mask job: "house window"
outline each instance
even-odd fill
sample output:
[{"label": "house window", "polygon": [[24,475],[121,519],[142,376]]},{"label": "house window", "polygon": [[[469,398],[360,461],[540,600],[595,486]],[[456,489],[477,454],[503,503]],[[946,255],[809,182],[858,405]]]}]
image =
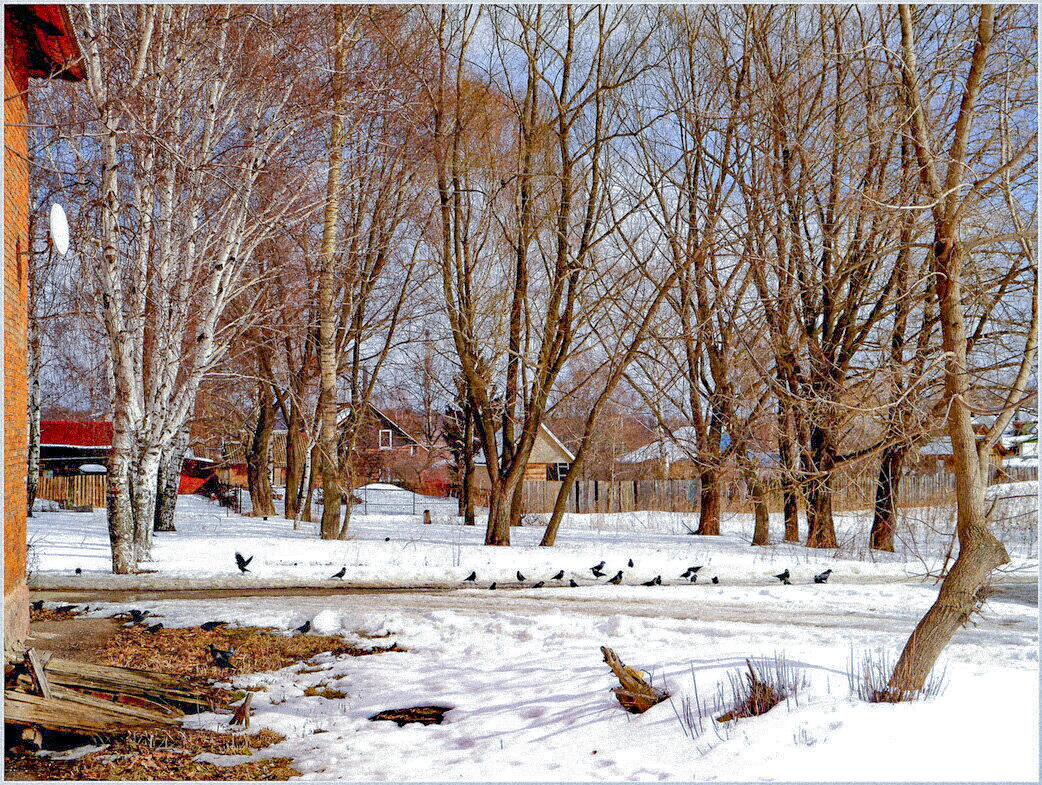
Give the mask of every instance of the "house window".
[{"label": "house window", "polygon": [[382,429],[379,433],[379,447],[381,450],[388,449],[386,450],[392,449],[392,431],[389,429]]},{"label": "house window", "polygon": [[563,481],[570,467],[570,463],[558,463],[547,465],[547,481]]}]

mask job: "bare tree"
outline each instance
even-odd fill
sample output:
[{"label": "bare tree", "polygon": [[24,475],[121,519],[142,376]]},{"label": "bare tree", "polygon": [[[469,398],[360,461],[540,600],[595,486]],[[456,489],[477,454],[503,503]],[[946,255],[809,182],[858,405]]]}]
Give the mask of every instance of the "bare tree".
[{"label": "bare tree", "polygon": [[[926,100],[937,73],[951,80],[951,70],[935,70],[924,84],[920,68],[916,13],[907,5],[899,6],[901,39],[900,53],[905,102],[920,175],[923,195],[929,205],[934,231],[932,255],[945,361],[944,375],[948,433],[952,443],[956,478],[958,556],[940,587],[937,599],[912,632],[888,684],[890,689],[901,692],[919,690],[944,647],[977,607],[981,591],[992,571],[1009,560],[1006,549],[988,528],[984,504],[988,452],[1008,423],[1030,377],[1037,345],[1038,311],[1034,233],[1018,215],[1007,240],[1017,243],[1032,265],[1031,323],[1015,377],[1008,384],[993,425],[979,441],[970,422],[975,406],[970,397],[971,358],[967,353],[966,305],[961,292],[974,249],[965,236],[972,210],[981,208],[986,187],[1030,162],[1037,144],[1037,131],[1009,139],[1010,125],[997,120],[998,113],[1016,117],[1017,108],[1032,105],[1035,96],[1026,87],[1017,96],[1004,95],[1004,101],[994,101],[994,93],[1001,91],[1003,58],[995,54],[1002,46],[1018,49],[1018,30],[1024,30],[1017,7],[1005,7],[997,14],[994,6],[985,5],[975,9],[946,9],[941,17],[919,14],[920,31],[961,30],[975,22],[971,47],[965,47],[951,66],[965,71],[954,94],[959,103],[939,109]],[[984,124],[1001,134],[973,134]],[[1000,135],[1005,140],[995,156],[995,143]]]},{"label": "bare tree", "polygon": [[115,572],[130,572],[149,555],[160,464],[164,452],[184,426],[203,375],[220,359],[243,324],[223,319],[230,301],[245,296],[243,275],[253,251],[274,224],[291,216],[298,206],[298,186],[291,178],[268,190],[263,205],[255,200],[255,188],[268,177],[271,164],[286,152],[302,116],[295,77],[305,73],[283,23],[293,12],[277,8],[263,14],[237,12],[228,7],[86,6],[78,10],[88,82],[82,114],[88,118],[83,128],[59,128],[81,179],[100,183],[92,209],[98,242],[85,243],[80,253],[88,269],[97,269],[98,313],[108,348],[114,431],[108,493],[109,523]]}]

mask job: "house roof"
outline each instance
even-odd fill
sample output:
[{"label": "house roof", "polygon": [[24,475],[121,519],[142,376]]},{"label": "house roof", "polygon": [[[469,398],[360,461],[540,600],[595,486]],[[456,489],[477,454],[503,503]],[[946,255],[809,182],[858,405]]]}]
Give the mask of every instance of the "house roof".
[{"label": "house roof", "polygon": [[[637,464],[655,460],[668,460],[672,462],[689,459],[699,454],[697,431],[694,426],[684,426],[673,431],[672,436],[667,436],[636,449],[618,458],[618,463]],[[727,433],[721,433],[720,449],[727,449],[731,443],[731,439]]]},{"label": "house roof", "polygon": [[88,448],[99,448],[110,449],[112,444],[113,427],[111,422],[103,421],[76,421],[55,420],[40,422],[41,429],[40,440],[41,446],[62,446]]},{"label": "house roof", "polygon": [[82,55],[68,11],[63,4],[34,4],[30,5],[5,5],[5,31],[6,47],[19,49],[24,56],[27,72],[31,77],[58,78],[69,81],[83,81],[86,77],[82,62]]},{"label": "house roof", "polygon": [[[390,417],[371,403],[366,406],[377,418],[391,427],[394,431],[408,439],[410,444],[419,446],[419,442],[410,434]],[[350,403],[342,405],[337,416],[337,425],[339,426],[346,420],[350,413],[352,408]]]},{"label": "house roof", "polygon": [[[540,423],[540,429],[552,446],[559,450],[569,463],[574,462],[575,456],[550,429],[545,423]],[[474,465],[485,465],[485,455],[483,449],[474,456]],[[502,446],[502,429],[497,434],[497,442]],[[536,447],[533,447],[533,455],[535,452]]]}]

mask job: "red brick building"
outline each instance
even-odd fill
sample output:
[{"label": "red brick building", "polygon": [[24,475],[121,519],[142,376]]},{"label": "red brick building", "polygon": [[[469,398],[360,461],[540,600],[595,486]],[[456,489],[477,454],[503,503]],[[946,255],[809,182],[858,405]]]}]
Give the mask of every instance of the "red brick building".
[{"label": "red brick building", "polygon": [[62,5],[5,6],[5,77],[4,174],[5,196],[4,223],[5,242],[3,315],[4,335],[4,367],[3,380],[4,410],[3,435],[4,481],[4,649],[16,648],[28,634],[28,592],[25,573],[26,566],[27,332],[27,294],[29,251],[29,236],[28,79],[32,77],[80,81],[86,77],[79,62],[80,52],[68,13]]}]

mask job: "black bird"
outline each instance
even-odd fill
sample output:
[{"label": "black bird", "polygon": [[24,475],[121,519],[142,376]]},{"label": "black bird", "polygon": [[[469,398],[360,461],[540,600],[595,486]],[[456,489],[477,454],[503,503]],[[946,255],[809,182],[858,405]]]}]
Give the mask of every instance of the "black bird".
[{"label": "black bird", "polygon": [[574,579],[569,579],[569,586],[572,588],[576,588],[579,586],[575,581]]},{"label": "black bird", "polygon": [[599,570],[591,570],[592,574],[596,578],[604,577],[605,573]]},{"label": "black bird", "polygon": [[235,555],[235,559],[238,567],[242,573],[250,572],[249,571],[246,566],[252,561],[254,557],[252,555],[249,559],[245,559],[240,553],[236,552]]},{"label": "black bird", "polygon": [[208,646],[209,652],[214,659],[217,666],[224,669],[229,669],[233,667],[231,660],[235,653],[234,647],[228,650],[223,650],[219,649],[211,643]]},{"label": "black bird", "polygon": [[683,578],[687,578],[696,573],[701,569],[702,569],[702,565],[698,565],[696,566],[692,566],[687,568],[684,573],[679,577]]},{"label": "black bird", "polygon": [[599,564],[591,568],[592,571],[602,571],[605,565],[605,561],[603,559]]},{"label": "black bird", "polygon": [[787,567],[783,572],[774,576],[783,583],[788,583],[790,576],[790,572]]},{"label": "black bird", "polygon": [[464,582],[476,582],[477,577],[476,576],[476,572],[472,571],[468,577],[464,579]]},{"label": "black bird", "polygon": [[531,588],[540,588],[544,586],[544,581],[541,580],[534,584]]},{"label": "black bird", "polygon": [[31,603],[31,608],[34,610],[40,610],[43,608],[44,600],[38,600]]},{"label": "black bird", "polygon": [[82,569],[78,567],[75,570],[75,574],[77,575],[81,575],[82,573]]},{"label": "black bird", "polygon": [[342,567],[338,572],[332,575],[330,579],[342,579],[346,573],[346,567]]},{"label": "black bird", "polygon": [[655,585],[661,585],[662,583],[661,575],[659,575],[653,580],[655,581]]},{"label": "black bird", "polygon": [[[656,583],[656,579],[652,579],[642,583],[641,585],[646,586],[653,586],[657,585]],[[660,580],[660,575],[659,578]]]},{"label": "black bird", "polygon": [[550,579],[552,580],[562,580],[564,576],[564,570],[561,570]]},{"label": "black bird", "polygon": [[713,584],[719,584],[719,579],[717,576],[713,576],[712,581]]},{"label": "black bird", "polygon": [[524,582],[526,580],[522,573],[518,570],[516,573],[517,580],[520,582]]},{"label": "black bird", "polygon": [[696,583],[698,578],[698,574],[691,574],[688,580],[692,583]]},{"label": "black bird", "polygon": [[607,581],[607,583],[617,585],[621,584],[623,576],[623,570],[619,570],[616,575]]},{"label": "black bird", "polygon": [[495,590],[497,586],[496,582],[492,582],[488,588],[490,589],[488,590]]},{"label": "black bird", "polygon": [[628,562],[628,566],[629,568],[633,568],[634,567],[634,563],[632,559],[629,559]]},{"label": "black bird", "polygon": [[156,634],[165,626],[161,622],[146,628],[146,631],[150,634]]},{"label": "black bird", "polygon": [[131,618],[134,623],[141,623],[147,616],[151,615],[151,612],[147,610],[143,611],[138,609],[130,609],[128,612]]},{"label": "black bird", "polygon": [[297,628],[295,628],[297,633],[305,634],[309,632],[311,628],[311,624],[310,620],[306,620],[305,623]]},{"label": "black bird", "polygon": [[70,605],[64,605],[56,607],[54,611],[61,613],[74,611],[73,610],[78,606],[69,604]]},{"label": "black bird", "polygon": [[814,577],[814,583],[818,584],[822,584],[826,583],[832,571],[831,569],[827,569],[827,570],[815,576]]},{"label": "black bird", "polygon": [[211,631],[220,627],[224,626],[229,623],[225,621],[209,621],[200,625],[203,630],[207,631]]}]

